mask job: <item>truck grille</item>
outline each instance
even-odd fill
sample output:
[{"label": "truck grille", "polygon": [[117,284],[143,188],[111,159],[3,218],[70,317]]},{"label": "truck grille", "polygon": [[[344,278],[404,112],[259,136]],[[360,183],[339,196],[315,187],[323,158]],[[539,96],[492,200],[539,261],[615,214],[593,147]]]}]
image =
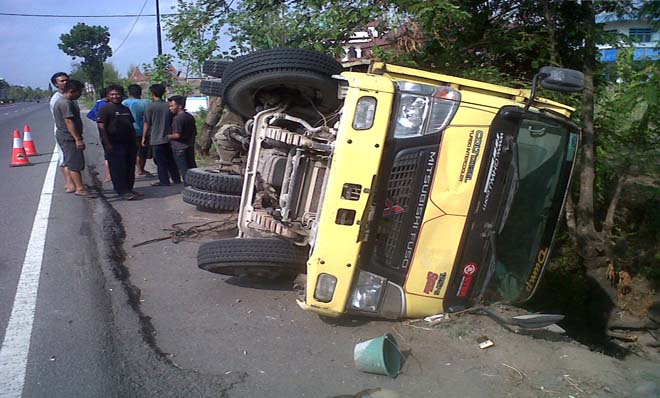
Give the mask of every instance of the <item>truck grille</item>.
[{"label": "truck grille", "polygon": [[374,227],[375,233],[370,246],[366,268],[372,272],[386,277],[392,281],[401,284],[405,279],[416,244],[427,202],[438,153],[438,146],[410,147],[399,151],[394,158],[390,168],[385,190],[380,192],[377,197],[380,206],[377,210],[374,221]]},{"label": "truck grille", "polygon": [[376,254],[379,258],[379,262],[393,269],[399,269],[400,265],[396,255],[398,246],[400,246],[402,227],[406,219],[406,211],[403,209],[408,209],[413,192],[413,186],[415,182],[416,173],[419,162],[419,152],[405,154],[396,158],[392,167],[387,189],[387,195],[385,207],[383,211],[383,219],[379,229],[379,236]]}]

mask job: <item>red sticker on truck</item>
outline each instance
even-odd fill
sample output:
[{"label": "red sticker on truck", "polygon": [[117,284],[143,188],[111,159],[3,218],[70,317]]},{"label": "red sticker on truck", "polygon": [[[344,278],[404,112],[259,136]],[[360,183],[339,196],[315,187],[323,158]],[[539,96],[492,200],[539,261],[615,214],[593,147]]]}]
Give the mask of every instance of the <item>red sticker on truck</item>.
[{"label": "red sticker on truck", "polygon": [[474,263],[470,263],[463,266],[461,281],[457,293],[457,297],[466,297],[472,284],[474,275],[479,267]]}]

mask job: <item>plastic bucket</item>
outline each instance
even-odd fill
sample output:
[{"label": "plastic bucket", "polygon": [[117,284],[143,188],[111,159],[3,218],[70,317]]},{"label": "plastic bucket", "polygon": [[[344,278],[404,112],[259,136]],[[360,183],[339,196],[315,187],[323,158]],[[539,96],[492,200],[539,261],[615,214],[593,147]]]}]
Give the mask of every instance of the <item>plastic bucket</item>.
[{"label": "plastic bucket", "polygon": [[396,341],[390,333],[356,344],[354,348],[354,361],[357,368],[361,371],[395,377],[399,374],[400,370],[402,357]]}]

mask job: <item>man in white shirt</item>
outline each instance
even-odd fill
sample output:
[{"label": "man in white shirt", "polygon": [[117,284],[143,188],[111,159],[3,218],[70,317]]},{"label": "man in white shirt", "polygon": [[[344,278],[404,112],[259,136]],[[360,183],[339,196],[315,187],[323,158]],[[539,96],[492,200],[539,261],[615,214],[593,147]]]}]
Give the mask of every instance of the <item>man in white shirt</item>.
[{"label": "man in white shirt", "polygon": [[[69,80],[68,74],[61,72],[56,72],[51,78],[51,82],[57,89],[50,99],[50,111],[54,118],[53,112],[54,106],[57,101],[63,94],[63,89],[65,85]],[[59,152],[58,157],[58,164],[65,179],[65,188],[67,193],[72,193],[76,191],[76,188],[72,179],[66,167],[63,166],[63,152],[58,143]],[[57,130],[57,126],[54,125],[54,135]]]}]

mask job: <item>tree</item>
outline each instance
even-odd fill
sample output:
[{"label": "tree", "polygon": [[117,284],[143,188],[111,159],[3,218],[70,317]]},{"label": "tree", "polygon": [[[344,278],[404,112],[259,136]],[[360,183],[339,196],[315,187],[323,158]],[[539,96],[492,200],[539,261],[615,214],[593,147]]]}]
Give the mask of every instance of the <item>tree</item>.
[{"label": "tree", "polygon": [[143,64],[142,66],[145,73],[150,76],[151,82],[153,84],[157,83],[165,85],[167,87],[172,86],[176,80],[171,71],[172,55],[164,54],[154,57],[151,64]]},{"label": "tree", "polygon": [[177,5],[177,13],[173,15],[164,17],[167,37],[174,45],[174,49],[179,59],[187,65],[186,70],[186,76],[187,78],[191,69],[197,77],[202,75],[201,66],[206,59],[209,59],[217,48],[217,44],[220,34],[221,24],[214,22],[209,14],[205,13],[204,9],[196,4],[183,0],[178,0]]},{"label": "tree", "polygon": [[102,26],[90,26],[83,23],[77,23],[68,34],[63,34],[59,37],[61,42],[58,46],[64,53],[70,56],[74,59],[79,58],[84,59],[80,64],[82,70],[89,81],[96,87],[102,87],[103,83],[103,62],[112,55],[112,51],[109,45],[110,35],[108,27]]},{"label": "tree", "polygon": [[387,15],[387,1],[371,0],[305,0],[301,1],[285,0],[266,2],[255,0],[245,0],[233,8],[226,1],[210,0],[199,0],[192,2],[179,1],[177,15],[168,19],[168,36],[175,44],[179,57],[184,60],[204,61],[216,48],[221,30],[225,28],[232,37],[233,46],[223,52],[228,56],[236,56],[251,50],[286,46],[315,49],[327,53],[336,52],[338,48],[335,44],[345,40],[354,32],[362,29],[370,22]]},{"label": "tree", "polygon": [[112,83],[121,84],[125,83],[125,79],[121,77],[120,73],[117,70],[112,63],[104,63],[103,68],[103,80],[106,86]]},{"label": "tree", "polygon": [[69,73],[69,77],[72,79],[82,81],[87,81],[87,76],[80,63],[73,63],[71,72]]}]

